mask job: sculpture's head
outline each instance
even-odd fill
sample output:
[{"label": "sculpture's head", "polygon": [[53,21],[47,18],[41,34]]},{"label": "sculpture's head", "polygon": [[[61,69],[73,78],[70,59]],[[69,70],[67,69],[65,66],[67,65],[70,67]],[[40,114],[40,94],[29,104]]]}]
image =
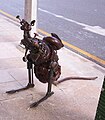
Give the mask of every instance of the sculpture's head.
[{"label": "sculpture's head", "polygon": [[21,21],[19,14],[18,16],[15,17],[20,20],[21,28],[20,26],[21,30],[26,31],[30,31],[31,30],[31,26],[34,26],[35,20],[32,20],[29,24],[26,20],[22,19]]}]

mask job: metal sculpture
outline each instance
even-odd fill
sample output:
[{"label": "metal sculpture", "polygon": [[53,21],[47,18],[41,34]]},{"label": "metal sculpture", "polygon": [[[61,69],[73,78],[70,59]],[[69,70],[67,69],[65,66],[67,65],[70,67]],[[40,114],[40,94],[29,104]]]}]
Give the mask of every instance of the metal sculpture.
[{"label": "metal sculpture", "polygon": [[57,81],[61,74],[61,67],[58,62],[59,59],[57,54],[57,50],[61,49],[64,46],[61,40],[55,33],[51,33],[51,36],[44,37],[43,39],[38,39],[37,36],[39,34],[35,33],[34,37],[31,37],[30,33],[32,25],[33,27],[35,23],[35,20],[34,20],[29,23],[25,20],[23,19],[21,20],[19,16],[15,17],[20,20],[21,27],[19,28],[24,31],[23,39],[21,41],[21,45],[22,43],[25,47],[25,54],[22,61],[27,62],[27,66],[28,72],[29,82],[27,86],[16,90],[12,90],[5,92],[9,94],[10,94],[24,90],[34,87],[33,74],[34,71],[36,77],[37,77],[40,82],[44,83],[48,83],[48,86],[46,95],[38,101],[30,105],[30,107],[35,107],[42,102],[48,98],[55,93],[50,89],[52,88],[52,84],[57,85],[62,82],[68,80],[78,80],[76,79],[85,80],[94,80],[98,77],[67,77],[62,79],[58,81]]},{"label": "metal sculpture", "polygon": [[19,16],[15,17],[20,20],[21,27],[19,28],[24,31],[23,39],[21,40],[21,44],[23,44],[24,45],[26,50],[23,59],[24,62],[27,62],[27,67],[28,71],[29,81],[28,85],[26,87],[15,90],[7,91],[6,93],[12,94],[13,93],[24,90],[34,87],[33,76],[33,70],[35,74],[35,75],[38,79],[40,82],[44,83],[48,83],[47,93],[46,94],[43,98],[36,102],[35,102],[29,106],[31,107],[35,107],[40,103],[45,100],[49,97],[55,93],[51,91],[52,85],[53,82],[58,80],[59,76],[60,78],[61,71],[61,67],[58,62],[59,59],[57,54],[57,50],[61,49],[64,46],[61,40],[55,33],[51,33],[51,36],[44,37],[42,40],[37,38],[37,36],[36,32],[34,37],[31,37],[30,33],[31,29],[31,26],[34,26],[35,22],[35,20],[34,20],[29,23],[25,20],[23,19],[21,20]]}]

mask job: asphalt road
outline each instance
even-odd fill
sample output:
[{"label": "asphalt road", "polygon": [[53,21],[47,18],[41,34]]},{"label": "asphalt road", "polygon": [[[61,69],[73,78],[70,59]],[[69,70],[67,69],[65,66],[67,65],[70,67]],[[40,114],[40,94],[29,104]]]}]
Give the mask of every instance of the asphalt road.
[{"label": "asphalt road", "polygon": [[[38,28],[39,28],[49,33],[53,32],[57,33],[60,37],[60,38],[69,43],[97,57],[103,60],[103,63],[105,63],[105,11],[105,0],[62,0],[62,3],[61,0],[39,0],[38,5]],[[6,12],[15,16],[19,13],[22,17],[23,16],[24,6],[24,0],[0,0],[0,9]]]}]

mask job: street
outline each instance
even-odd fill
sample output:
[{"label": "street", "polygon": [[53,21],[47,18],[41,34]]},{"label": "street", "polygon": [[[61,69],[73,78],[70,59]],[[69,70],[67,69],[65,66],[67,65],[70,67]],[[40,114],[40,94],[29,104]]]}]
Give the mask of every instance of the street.
[{"label": "street", "polygon": [[[104,66],[105,64],[105,11],[105,1],[103,0],[78,0],[62,0],[62,2],[59,0],[55,1],[57,0],[50,1],[52,0],[39,0],[38,3],[38,28],[39,28],[49,33],[53,32],[59,35],[60,38],[65,41],[72,45],[77,47],[100,59],[100,60],[92,58],[94,61]],[[12,0],[0,0],[0,9],[14,16],[15,16],[18,14],[20,14],[23,18],[24,12],[24,0],[20,0],[16,1]],[[84,54],[84,55],[79,51],[72,50],[79,53],[86,57],[89,57]],[[102,62],[99,61],[102,60]]]}]

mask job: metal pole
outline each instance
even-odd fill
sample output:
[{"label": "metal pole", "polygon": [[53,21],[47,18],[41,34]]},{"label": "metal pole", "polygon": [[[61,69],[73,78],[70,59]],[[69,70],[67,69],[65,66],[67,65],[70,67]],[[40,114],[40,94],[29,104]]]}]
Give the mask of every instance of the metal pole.
[{"label": "metal pole", "polygon": [[37,3],[38,0],[25,0],[25,6],[24,15],[25,21],[26,19],[29,23],[31,20],[35,20],[36,22],[35,21],[35,26],[33,27],[31,31],[31,35],[33,36],[33,32],[34,34],[37,30],[37,13],[38,8]]}]

